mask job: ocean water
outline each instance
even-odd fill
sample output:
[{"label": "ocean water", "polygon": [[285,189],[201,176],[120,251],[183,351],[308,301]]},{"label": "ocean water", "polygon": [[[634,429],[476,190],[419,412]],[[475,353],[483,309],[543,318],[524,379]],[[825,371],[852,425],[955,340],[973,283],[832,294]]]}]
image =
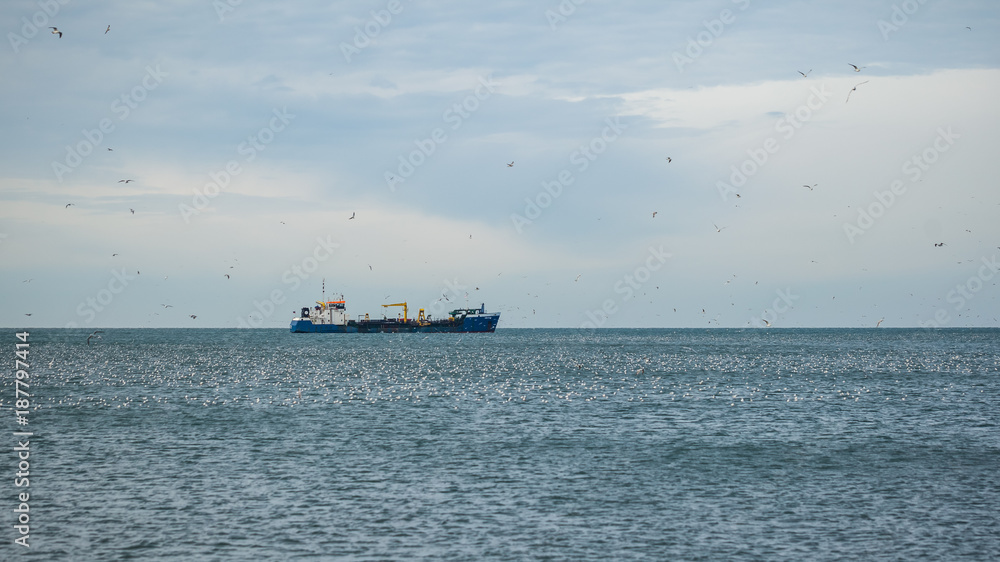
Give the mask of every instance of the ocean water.
[{"label": "ocean water", "polygon": [[[31,330],[28,340],[31,405],[25,426],[15,422],[13,368],[3,379],[1,427],[10,431],[1,461],[2,560],[251,560],[290,559],[401,560],[997,560],[1000,547],[1000,330],[500,330],[494,334],[294,335],[284,330],[109,330],[86,345],[87,330]],[[30,487],[15,487],[17,431],[30,431]],[[17,545],[17,493],[30,491],[30,548]],[[17,338],[9,329],[3,337],[12,366]]]}]

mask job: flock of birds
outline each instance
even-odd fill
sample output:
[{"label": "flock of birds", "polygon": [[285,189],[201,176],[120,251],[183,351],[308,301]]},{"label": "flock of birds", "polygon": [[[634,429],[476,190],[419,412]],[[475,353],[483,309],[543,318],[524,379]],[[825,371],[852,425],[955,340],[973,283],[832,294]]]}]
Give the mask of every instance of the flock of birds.
[{"label": "flock of birds", "polygon": [[[853,86],[848,92],[844,103],[850,102],[851,97],[858,89],[861,86],[869,83],[869,80],[865,80]],[[867,67],[858,65],[851,63],[847,63],[856,73],[860,73]],[[52,34],[62,38],[64,32],[53,26],[50,29]],[[804,78],[808,78],[813,70],[809,69],[808,71],[795,71]],[[713,224],[716,233],[721,233],[728,227]],[[813,191],[819,184],[803,184],[803,188]],[[120,183],[128,184],[137,180],[130,178],[124,178],[117,181]],[[100,338],[100,330],[89,336],[87,342],[89,346],[90,339],[94,337]],[[505,164],[509,168],[514,167],[515,163],[513,160]],[[352,212],[348,220],[354,220],[356,217],[356,212]],[[110,23],[104,31],[104,34],[109,34],[111,27]],[[665,159],[667,163],[673,162],[673,158],[668,155]],[[946,246],[944,242],[934,244],[935,247],[941,247]],[[64,205],[67,209],[74,205],[74,203],[68,203]],[[231,279],[231,275],[227,273],[223,275],[227,280]],[[652,211],[652,217],[656,218],[658,211]],[[198,317],[194,314],[188,315],[192,320]],[[134,215],[136,210],[129,208],[129,212]],[[372,265],[368,264],[369,270],[373,271]],[[581,277],[579,274],[574,281],[578,281]],[[112,147],[108,147],[106,151],[113,151]],[[882,321],[880,319],[876,326],[881,325]],[[741,194],[736,194],[737,199],[741,197]],[[971,27],[968,26],[965,28],[971,31]],[[118,256],[116,252],[112,257]],[[472,239],[471,233],[468,239]],[[32,316],[29,312],[26,316]],[[283,220],[280,224],[285,224]],[[165,309],[169,305],[164,305]],[[165,275],[164,279],[168,279]]]}]

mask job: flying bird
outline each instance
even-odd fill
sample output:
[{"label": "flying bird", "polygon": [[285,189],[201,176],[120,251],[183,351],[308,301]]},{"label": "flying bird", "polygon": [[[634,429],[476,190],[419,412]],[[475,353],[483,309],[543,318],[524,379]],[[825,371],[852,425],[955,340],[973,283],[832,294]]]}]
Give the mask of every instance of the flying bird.
[{"label": "flying bird", "polygon": [[132,210],[131,208],[129,209],[131,213],[132,214],[134,215],[135,212],[133,208]]},{"label": "flying bird", "polygon": [[90,345],[90,339],[96,337],[101,340],[101,336],[97,335],[98,334],[104,333],[103,331],[99,330],[95,330],[93,333],[88,336],[87,341],[87,345]]},{"label": "flying bird", "polygon": [[110,27],[112,26],[108,25],[106,30],[105,33],[106,34],[110,31]]},{"label": "flying bird", "polygon": [[855,72],[860,72],[861,68],[862,69],[867,67],[859,67],[853,64],[849,63],[848,64],[854,68]]},{"label": "flying bird", "polygon": [[230,279],[230,275],[228,274],[224,274],[224,276],[228,279]]},{"label": "flying bird", "polygon": [[666,159],[668,163],[671,163],[672,162],[672,158],[671,157],[667,157]]},{"label": "flying bird", "polygon": [[169,308],[173,306],[171,305],[165,304],[161,304],[164,308]]},{"label": "flying bird", "polygon": [[813,190],[814,187],[818,185],[819,184],[813,184],[812,186],[804,184],[803,187],[810,189],[808,190]]},{"label": "flying bird", "polygon": [[62,35],[64,34],[55,27],[51,27],[49,28],[53,30],[51,33],[53,34],[57,34],[61,39]]},{"label": "flying bird", "polygon": [[807,77],[810,72],[811,74],[812,70],[811,68],[810,70],[804,73],[800,71],[796,71],[804,77]]},{"label": "flying bird", "polygon": [[198,316],[191,314],[193,315],[189,315],[192,319],[196,319],[197,317]]},{"label": "flying bird", "polygon": [[355,218],[356,214],[356,212],[352,212],[352,216],[348,218],[350,219],[348,220],[353,220]]},{"label": "flying bird", "polygon": [[579,274],[574,280],[574,282],[577,282],[582,275],[583,274]]},{"label": "flying bird", "polygon": [[514,165],[514,161],[512,161],[506,165],[508,166],[506,167],[513,167]]},{"label": "flying bird", "polygon": [[66,203],[65,208],[71,207],[70,206],[74,204],[70,203],[68,204],[67,205]]},{"label": "flying bird", "polygon": [[877,329],[884,320],[884,317],[877,322],[876,327]]},{"label": "flying bird", "polygon": [[108,146],[107,151],[113,151],[113,149],[109,147]]},{"label": "flying bird", "polygon": [[868,83],[870,81],[865,81],[856,85],[852,89],[848,94],[847,99],[845,103],[849,102],[850,97],[852,92],[855,91],[858,86]]},{"label": "flying bird", "polygon": [[946,244],[942,242],[940,243],[935,243],[934,246],[937,247],[942,247]]},{"label": "flying bird", "polygon": [[121,182],[128,183],[132,181],[136,181],[133,179],[121,179],[123,180],[119,180],[118,183],[123,183]]},{"label": "flying bird", "polygon": [[652,213],[652,217],[655,218],[655,217],[658,213],[659,212],[655,211]]},{"label": "flying bird", "polygon": [[26,314],[24,315],[29,317],[33,314],[31,313],[25,313]]},{"label": "flying bird", "polygon": [[713,223],[713,225],[715,228],[717,232],[721,233],[722,230],[726,228],[727,227],[719,227]]}]

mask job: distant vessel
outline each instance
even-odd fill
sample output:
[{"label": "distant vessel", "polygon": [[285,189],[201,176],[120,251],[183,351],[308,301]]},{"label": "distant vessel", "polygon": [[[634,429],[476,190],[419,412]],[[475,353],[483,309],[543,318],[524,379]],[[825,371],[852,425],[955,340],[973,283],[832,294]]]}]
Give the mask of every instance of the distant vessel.
[{"label": "distant vessel", "polygon": [[368,314],[355,320],[348,317],[345,299],[340,295],[339,300],[325,301],[318,301],[314,307],[302,307],[300,316],[291,321],[290,329],[291,333],[372,333],[443,332],[494,333],[501,313],[487,313],[484,304],[478,309],[453,309],[447,318],[433,319],[420,308],[417,319],[408,318],[408,307],[406,302],[382,305],[384,307],[403,307],[403,318],[394,318],[370,319]]}]

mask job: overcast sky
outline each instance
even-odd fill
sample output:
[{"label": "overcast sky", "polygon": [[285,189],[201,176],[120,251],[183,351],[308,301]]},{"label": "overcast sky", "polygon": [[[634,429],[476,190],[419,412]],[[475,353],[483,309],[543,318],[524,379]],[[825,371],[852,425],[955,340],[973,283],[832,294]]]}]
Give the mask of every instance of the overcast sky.
[{"label": "overcast sky", "polygon": [[500,327],[872,327],[1000,325],[1000,192],[995,171],[1000,145],[1000,4],[994,1],[565,1],[425,2],[397,0],[276,3],[257,0],[123,1],[5,1],[1,14],[0,109],[0,324],[13,327],[285,327],[299,308],[331,294],[345,295],[349,313],[381,315],[381,304],[405,301],[436,316],[460,305],[502,311]]}]

